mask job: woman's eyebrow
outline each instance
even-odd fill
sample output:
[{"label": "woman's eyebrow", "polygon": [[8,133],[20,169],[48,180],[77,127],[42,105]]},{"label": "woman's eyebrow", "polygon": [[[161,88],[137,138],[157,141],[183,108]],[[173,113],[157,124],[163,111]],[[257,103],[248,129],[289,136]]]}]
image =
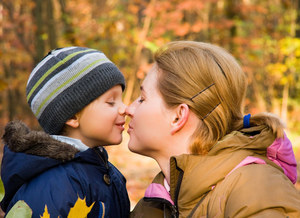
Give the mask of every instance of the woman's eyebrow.
[{"label": "woman's eyebrow", "polygon": [[140,87],[141,94],[144,94],[142,95],[147,96],[147,94],[146,90],[142,84]]}]

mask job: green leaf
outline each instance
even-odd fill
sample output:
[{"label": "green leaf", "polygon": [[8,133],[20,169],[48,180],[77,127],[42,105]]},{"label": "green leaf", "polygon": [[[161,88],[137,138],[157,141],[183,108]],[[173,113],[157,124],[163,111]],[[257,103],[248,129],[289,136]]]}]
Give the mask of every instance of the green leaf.
[{"label": "green leaf", "polygon": [[22,200],[20,200],[14,205],[8,213],[7,212],[6,218],[31,218],[32,216],[32,211],[28,205]]},{"label": "green leaf", "polygon": [[2,180],[0,178],[0,200],[1,202],[4,196],[5,191],[4,188]]},{"label": "green leaf", "polygon": [[153,53],[157,51],[159,47],[154,43],[153,43],[149,41],[145,41],[144,46],[152,51]]}]

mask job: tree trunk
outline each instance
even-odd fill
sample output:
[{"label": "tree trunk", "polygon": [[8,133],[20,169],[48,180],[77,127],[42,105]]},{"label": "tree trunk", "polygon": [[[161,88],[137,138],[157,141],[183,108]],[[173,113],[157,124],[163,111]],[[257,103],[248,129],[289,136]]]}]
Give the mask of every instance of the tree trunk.
[{"label": "tree trunk", "polygon": [[296,23],[298,26],[296,30],[295,36],[296,38],[300,38],[300,0],[295,0],[295,4],[297,5],[295,5],[297,9],[297,16]]},{"label": "tree trunk", "polygon": [[70,19],[68,19],[69,15],[66,9],[66,4],[65,0],[59,0],[61,11],[61,20],[63,24],[64,28],[64,36],[65,36],[67,41],[68,41],[73,45],[77,45],[77,41],[75,35],[74,30],[70,21]]},{"label": "tree trunk", "polygon": [[10,121],[13,120],[16,114],[16,108],[14,95],[15,87],[12,86],[13,83],[11,82],[14,80],[15,76],[15,69],[13,64],[11,63],[13,62],[9,62],[9,64],[3,64],[5,77],[7,81],[9,84],[8,88],[5,90],[7,90],[5,98],[6,100],[7,115],[7,119]]},{"label": "tree trunk", "polygon": [[[226,16],[228,20],[235,20],[233,19],[237,16],[236,11],[236,0],[228,0],[226,6]],[[234,38],[235,38],[237,34],[237,30],[235,25],[234,25],[229,29],[230,35],[230,41],[229,48],[231,52],[231,53],[235,53],[236,48],[235,48],[236,46],[234,42]]]},{"label": "tree trunk", "polygon": [[[146,16],[144,19],[143,28],[140,33],[139,35],[140,35],[138,43],[135,51],[134,58],[133,58],[135,66],[135,70],[129,75],[127,87],[125,96],[124,97],[124,102],[127,106],[130,103],[137,78],[136,80],[136,74],[139,68],[140,61],[141,57],[142,47],[143,49],[143,43],[144,43],[150,27],[151,22],[151,18],[150,16]],[[149,6],[151,6],[155,4],[156,0],[151,0],[149,4]]]},{"label": "tree trunk", "polygon": [[256,104],[256,109],[259,111],[266,111],[267,109],[266,103],[264,99],[264,98],[261,93],[263,93],[260,89],[258,83],[257,85],[256,79],[255,81],[252,77],[251,81],[252,80],[253,96],[257,103]]},{"label": "tree trunk", "polygon": [[[13,2],[6,2],[1,6],[7,10],[7,17],[11,24],[13,24],[13,28],[16,35],[16,36],[26,51],[30,54],[32,54],[31,43],[31,41],[25,39],[25,34],[26,28],[25,30],[24,25],[20,25],[21,22],[17,19],[16,19],[14,14],[18,12],[18,16],[21,17],[27,13],[23,11],[24,5],[25,4],[21,4],[20,7],[19,11],[16,10],[14,5]],[[32,57],[33,59],[33,55],[31,55]]]},{"label": "tree trunk", "polygon": [[[296,14],[292,17],[290,25],[290,37],[297,37],[297,34],[299,34],[299,26],[297,28],[297,24],[299,25],[300,23],[300,16],[299,11],[300,13],[300,7],[299,0],[294,0],[291,5],[287,6],[284,5],[284,0],[283,3],[283,7],[288,11],[291,9],[295,10]],[[284,122],[287,123],[288,108],[289,90],[289,82],[288,82],[284,85],[283,92],[281,110],[281,117]],[[292,74],[294,79],[295,77],[296,71],[294,67],[290,67],[286,73],[286,75],[284,76],[288,77]],[[290,53],[287,58],[290,59],[294,59],[294,53]]]},{"label": "tree trunk", "polygon": [[34,22],[36,26],[36,32],[35,49],[36,53],[35,54],[34,61],[34,65],[36,65],[44,55],[45,53],[45,46],[43,38],[44,30],[43,32],[43,27],[44,23],[42,13],[43,15],[43,9],[42,4],[43,0],[34,0],[35,4],[35,7],[34,7],[32,12],[34,20]]},{"label": "tree trunk", "polygon": [[46,0],[46,4],[47,8],[46,12],[47,18],[47,25],[48,39],[50,47],[51,50],[57,48],[57,44],[56,29],[55,21],[54,17],[53,0]]},{"label": "tree trunk", "polygon": [[290,84],[286,83],[283,90],[282,106],[281,109],[281,117],[284,122],[287,123],[287,112],[288,112],[287,110],[288,106],[289,90],[289,85]]}]

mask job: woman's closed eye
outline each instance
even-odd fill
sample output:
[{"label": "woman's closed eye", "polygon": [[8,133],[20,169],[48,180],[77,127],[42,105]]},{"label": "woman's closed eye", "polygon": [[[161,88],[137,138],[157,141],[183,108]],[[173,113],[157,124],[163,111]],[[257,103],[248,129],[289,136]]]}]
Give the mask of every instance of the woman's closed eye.
[{"label": "woman's closed eye", "polygon": [[141,96],[138,100],[139,103],[142,103],[145,99],[142,97]]}]

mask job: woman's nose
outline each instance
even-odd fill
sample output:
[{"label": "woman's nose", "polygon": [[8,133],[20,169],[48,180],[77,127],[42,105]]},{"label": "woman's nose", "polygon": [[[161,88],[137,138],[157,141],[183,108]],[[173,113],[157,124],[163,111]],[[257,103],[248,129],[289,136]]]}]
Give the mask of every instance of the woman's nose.
[{"label": "woman's nose", "polygon": [[133,103],[126,107],[125,112],[125,114],[132,117],[134,113],[135,108],[135,104],[134,103],[136,102],[133,102]]}]

